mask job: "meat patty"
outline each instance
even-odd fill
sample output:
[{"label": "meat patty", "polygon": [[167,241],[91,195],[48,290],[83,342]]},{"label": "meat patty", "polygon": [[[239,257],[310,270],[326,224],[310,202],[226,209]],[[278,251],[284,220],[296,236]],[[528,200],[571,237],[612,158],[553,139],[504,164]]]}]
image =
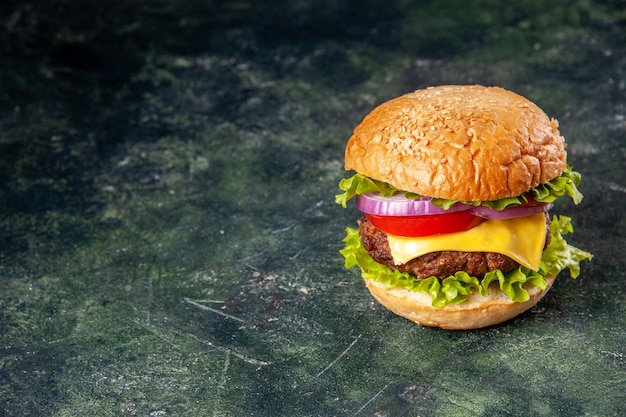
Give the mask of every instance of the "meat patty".
[{"label": "meat patty", "polygon": [[[433,276],[443,279],[459,271],[464,271],[472,276],[481,277],[487,273],[498,269],[505,273],[510,271],[519,266],[517,262],[506,256],[498,253],[480,252],[439,251],[426,254],[401,265],[395,265],[390,250],[386,234],[370,223],[366,218],[362,217],[359,231],[361,240],[365,248],[375,261],[400,272],[408,272],[419,278],[427,278]],[[549,219],[546,212],[546,221],[548,231],[544,248],[549,244],[550,238]]]}]

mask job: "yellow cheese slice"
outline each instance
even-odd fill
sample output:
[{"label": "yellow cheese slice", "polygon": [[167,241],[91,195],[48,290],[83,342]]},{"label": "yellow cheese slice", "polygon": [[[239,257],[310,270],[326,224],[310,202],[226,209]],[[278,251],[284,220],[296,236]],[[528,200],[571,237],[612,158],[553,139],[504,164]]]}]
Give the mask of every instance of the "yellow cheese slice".
[{"label": "yellow cheese slice", "polygon": [[538,271],[547,233],[544,213],[539,213],[534,215],[510,219],[494,220],[487,220],[475,227],[467,231],[422,237],[401,237],[388,234],[388,240],[392,256],[396,265],[404,264],[417,257],[436,251],[489,252],[499,253],[508,256],[520,264],[534,270]]}]

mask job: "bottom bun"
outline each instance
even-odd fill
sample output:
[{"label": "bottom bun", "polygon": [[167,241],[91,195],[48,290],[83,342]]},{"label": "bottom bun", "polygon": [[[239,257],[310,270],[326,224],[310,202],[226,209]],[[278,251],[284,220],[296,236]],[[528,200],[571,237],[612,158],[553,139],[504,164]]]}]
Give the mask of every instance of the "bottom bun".
[{"label": "bottom bun", "polygon": [[389,288],[385,284],[365,278],[365,282],[368,289],[377,301],[389,310],[398,315],[425,326],[436,327],[454,330],[464,330],[481,328],[501,323],[510,319],[533,307],[551,287],[556,276],[545,277],[547,284],[545,291],[535,286],[527,289],[530,296],[529,300],[525,302],[514,302],[504,293],[496,287],[489,288],[489,297],[484,297],[478,293],[474,293],[468,297],[468,301],[460,304],[452,304],[439,308],[432,306],[430,295],[422,292],[411,291],[404,288]]}]

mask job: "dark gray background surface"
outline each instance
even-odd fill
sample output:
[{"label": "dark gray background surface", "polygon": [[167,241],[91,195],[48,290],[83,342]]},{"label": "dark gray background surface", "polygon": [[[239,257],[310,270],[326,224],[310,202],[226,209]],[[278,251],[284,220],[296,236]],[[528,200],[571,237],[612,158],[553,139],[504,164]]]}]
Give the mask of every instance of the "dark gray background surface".
[{"label": "dark gray background surface", "polygon": [[[103,416],[616,416],[626,414],[626,272],[626,73],[626,9],[623,1],[227,1],[33,1],[4,1],[0,7],[0,415]],[[573,217],[576,231],[567,241],[595,254],[576,281],[564,273],[536,308],[503,325],[478,331],[454,332],[419,327],[382,309],[367,293],[356,270],[345,270],[339,254],[345,227],[354,225],[359,214],[353,206],[345,210],[333,203],[343,171],[343,149],[352,129],[377,103],[430,84],[471,84],[499,85],[530,98],[559,121],[568,144],[568,162],[583,174],[581,206],[559,201],[553,211]]]}]

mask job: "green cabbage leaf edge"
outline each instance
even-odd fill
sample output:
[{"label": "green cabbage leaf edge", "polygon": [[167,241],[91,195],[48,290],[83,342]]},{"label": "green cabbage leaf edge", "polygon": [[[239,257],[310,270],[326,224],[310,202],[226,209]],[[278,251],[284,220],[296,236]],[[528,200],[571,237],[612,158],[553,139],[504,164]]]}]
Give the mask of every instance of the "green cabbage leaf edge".
[{"label": "green cabbage leaf edge", "polygon": [[[531,188],[528,192],[515,197],[511,197],[490,201],[462,201],[434,198],[430,201],[436,206],[447,209],[458,202],[477,206],[482,205],[498,210],[519,205],[528,201],[529,194],[534,200],[545,203],[550,203],[564,195],[568,195],[575,204],[579,204],[583,197],[577,187],[581,180],[581,174],[573,170],[568,164],[562,174],[546,183]],[[372,179],[356,172],[351,178],[343,178],[338,185],[344,192],[335,196],[335,202],[345,208],[350,199],[358,195],[370,192],[377,192],[386,197],[401,192],[408,198],[420,198],[419,194],[411,193],[400,190],[385,182]]]},{"label": "green cabbage leaf edge", "polygon": [[345,247],[339,252],[345,257],[345,268],[360,267],[362,277],[383,283],[390,288],[401,287],[409,290],[427,293],[431,295],[433,306],[438,307],[465,302],[468,295],[478,291],[482,296],[488,296],[489,286],[495,284],[512,300],[518,302],[525,302],[530,298],[526,287],[536,286],[542,289],[546,288],[545,276],[556,275],[564,269],[568,269],[572,278],[577,278],[580,272],[580,261],[593,259],[591,254],[568,244],[562,236],[573,231],[571,220],[568,216],[553,216],[550,224],[551,242],[543,253],[539,270],[533,271],[523,265],[505,274],[498,270],[486,274],[481,278],[475,277],[463,272],[459,272],[442,280],[435,277],[419,279],[408,273],[401,273],[373,260],[360,241],[358,229],[346,228]]}]

